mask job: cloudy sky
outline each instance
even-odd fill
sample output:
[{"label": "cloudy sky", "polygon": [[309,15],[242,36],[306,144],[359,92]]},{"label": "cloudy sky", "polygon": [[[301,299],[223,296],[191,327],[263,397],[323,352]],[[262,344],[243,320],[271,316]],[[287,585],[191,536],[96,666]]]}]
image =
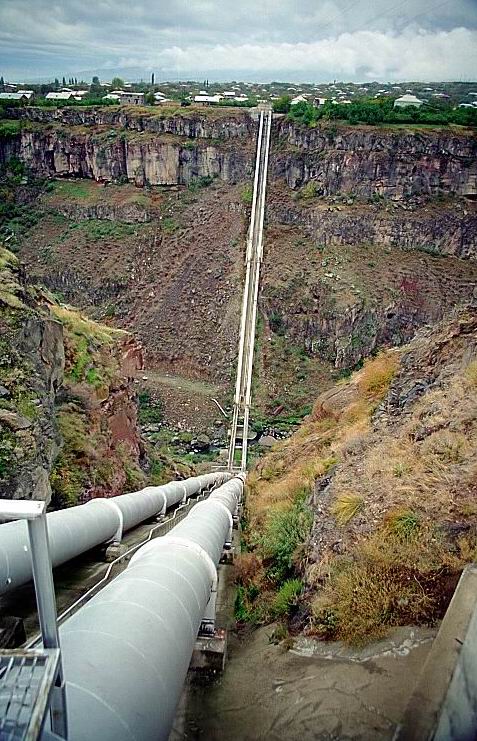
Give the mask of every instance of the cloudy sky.
[{"label": "cloudy sky", "polygon": [[0,0],[0,74],[11,80],[35,80],[51,76],[100,74],[105,80],[117,73],[136,80],[155,71],[157,79],[273,80],[322,81],[333,79],[361,81],[372,80],[475,80],[477,76],[477,0]]}]

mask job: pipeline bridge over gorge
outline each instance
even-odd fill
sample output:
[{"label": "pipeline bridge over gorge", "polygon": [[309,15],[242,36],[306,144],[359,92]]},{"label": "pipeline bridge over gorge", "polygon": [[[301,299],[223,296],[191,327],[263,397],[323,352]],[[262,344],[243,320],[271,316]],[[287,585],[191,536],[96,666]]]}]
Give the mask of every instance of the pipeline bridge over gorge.
[{"label": "pipeline bridge over gorge", "polygon": [[[265,106],[258,113],[258,131],[252,207],[245,256],[245,276],[241,316],[237,372],[227,471],[221,471],[107,499],[96,499],[79,506],[47,514],[45,502],[0,500],[0,599],[14,605],[15,595],[33,579],[41,634],[18,649],[0,650],[0,741],[70,739],[74,741],[130,741],[157,741],[168,738],[198,636],[214,638],[219,563],[231,550],[234,525],[238,522],[246,471],[256,317],[263,246],[264,215],[272,114]],[[105,575],[58,617],[52,570],[98,547],[103,546],[112,562]],[[149,528],[146,538],[125,551],[124,539],[153,518],[159,520]],[[122,564],[122,573],[110,579],[114,565]]]}]

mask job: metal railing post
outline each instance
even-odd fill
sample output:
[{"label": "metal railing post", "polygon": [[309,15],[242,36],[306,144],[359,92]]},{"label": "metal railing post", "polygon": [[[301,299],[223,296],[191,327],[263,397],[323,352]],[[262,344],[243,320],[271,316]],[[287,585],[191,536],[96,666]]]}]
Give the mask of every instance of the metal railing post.
[{"label": "metal railing post", "polygon": [[[59,636],[57,624],[57,616],[56,603],[49,547],[48,534],[45,510],[39,516],[27,521],[31,548],[32,568],[43,647],[60,649]],[[67,722],[65,685],[60,653],[59,666],[51,701],[50,710],[52,731],[63,738],[67,738]]]},{"label": "metal railing post", "polygon": [[[61,659],[59,636],[57,624],[57,612],[49,544],[45,501],[29,500],[10,500],[0,499],[0,521],[25,520],[29,539],[31,562],[42,641],[44,650],[57,657],[54,680],[49,699],[51,734],[45,729],[45,736],[66,739],[67,733],[66,691]],[[28,550],[26,543],[23,547]]]}]

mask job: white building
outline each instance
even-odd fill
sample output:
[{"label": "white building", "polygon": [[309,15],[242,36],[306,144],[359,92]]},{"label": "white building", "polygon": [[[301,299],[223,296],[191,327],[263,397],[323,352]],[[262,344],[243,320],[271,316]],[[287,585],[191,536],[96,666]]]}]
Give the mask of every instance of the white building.
[{"label": "white building", "polygon": [[74,96],[73,92],[50,92],[45,96],[46,100],[69,100],[73,98],[74,98]]},{"label": "white building", "polygon": [[410,94],[406,94],[398,98],[394,102],[394,108],[403,108],[413,106],[419,108],[423,105],[423,101],[419,99],[414,95]]},{"label": "white building", "polygon": [[0,93],[0,100],[24,101],[28,101],[28,97],[21,92],[2,92],[4,93]]},{"label": "white building", "polygon": [[222,99],[222,95],[209,95],[199,94],[194,97],[194,102],[203,105],[208,105],[220,103]]},{"label": "white building", "polygon": [[304,102],[308,102],[306,97],[303,95],[299,95],[295,97],[290,101],[290,105],[295,105]]}]

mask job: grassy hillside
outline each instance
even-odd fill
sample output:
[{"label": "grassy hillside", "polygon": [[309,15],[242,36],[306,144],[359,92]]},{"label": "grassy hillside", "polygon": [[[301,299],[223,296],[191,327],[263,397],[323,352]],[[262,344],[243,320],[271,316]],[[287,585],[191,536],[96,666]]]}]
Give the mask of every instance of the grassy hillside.
[{"label": "grassy hillside", "polygon": [[280,444],[258,465],[248,480],[246,549],[238,564],[237,577],[241,587],[239,617],[261,622],[277,616],[276,601],[287,603],[281,614],[296,614],[293,623],[313,634],[356,642],[382,635],[389,626],[436,620],[443,613],[463,565],[474,559],[476,547],[477,509],[475,478],[477,467],[477,310],[469,307],[431,329],[422,330],[409,346],[401,351],[390,350],[367,362],[362,370],[318,398],[313,412],[294,436]]}]

